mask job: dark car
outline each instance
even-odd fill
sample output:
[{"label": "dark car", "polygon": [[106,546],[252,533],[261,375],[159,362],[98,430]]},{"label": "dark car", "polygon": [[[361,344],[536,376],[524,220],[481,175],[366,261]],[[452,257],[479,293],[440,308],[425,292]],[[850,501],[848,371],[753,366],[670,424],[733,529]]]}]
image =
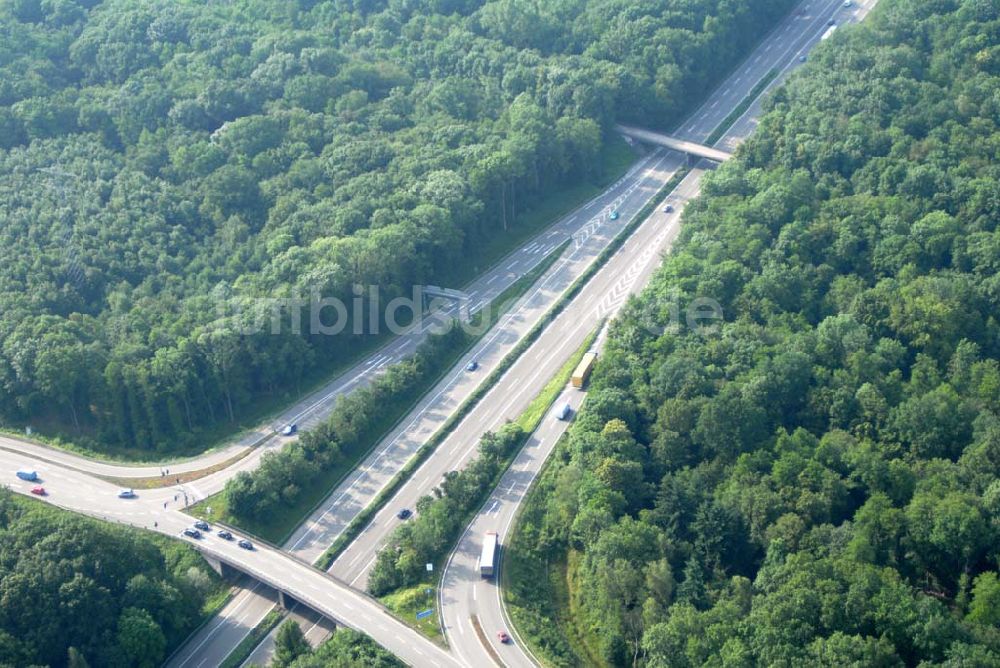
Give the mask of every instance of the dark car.
[{"label": "dark car", "polygon": [[253,546],[251,542],[245,539],[241,539],[238,543],[239,547],[240,547],[246,550],[253,550]]},{"label": "dark car", "polygon": [[407,508],[403,508],[398,511],[396,517],[401,520],[405,520],[412,516],[412,511]]},{"label": "dark car", "polygon": [[202,531],[209,531],[210,527],[207,522],[203,521],[204,520],[199,520],[194,523],[194,527]]},{"label": "dark car", "polygon": [[510,643],[511,640],[510,637],[506,631],[500,630],[502,631],[498,631],[497,636],[499,641],[504,644]]},{"label": "dark car", "polygon": [[479,367],[479,363],[475,360],[473,360],[468,363],[466,367],[466,371],[476,371]]},{"label": "dark car", "polygon": [[183,535],[196,539],[201,539],[201,532],[194,528],[184,528]]},{"label": "dark car", "polygon": [[232,534],[226,530],[220,530],[217,532],[217,536],[225,540],[232,540],[233,538]]},{"label": "dark car", "polygon": [[673,206],[668,204],[664,207],[663,211],[666,213],[671,213],[675,210]]},{"label": "dark car", "polygon": [[297,424],[292,423],[285,425],[281,431],[282,436],[289,436],[294,435],[297,431]]}]

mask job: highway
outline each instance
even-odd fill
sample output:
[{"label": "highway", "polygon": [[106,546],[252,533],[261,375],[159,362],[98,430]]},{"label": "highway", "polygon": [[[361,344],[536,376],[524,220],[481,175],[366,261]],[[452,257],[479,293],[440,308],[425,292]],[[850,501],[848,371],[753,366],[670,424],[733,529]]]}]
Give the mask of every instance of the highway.
[{"label": "highway", "polygon": [[[354,587],[364,589],[377,552],[399,523],[395,513],[402,507],[415,508],[418,499],[431,491],[448,471],[462,468],[476,455],[479,438],[484,432],[498,429],[506,421],[517,417],[605,317],[611,315],[660,263],[661,251],[678,230],[680,214],[659,211],[651,215],[586,285],[573,301],[558,315],[468,415],[440,445],[435,453],[379,512],[369,526],[334,562],[330,572]],[[685,190],[677,189],[674,196],[683,199]]]},{"label": "highway", "polygon": [[[474,392],[491,370],[546,313],[553,303],[593,261],[644,204],[666,183],[684,161],[684,157],[655,150],[635,165],[621,181],[544,233],[545,243],[555,246],[571,241],[561,257],[500,320],[372,451],[353,473],[340,483],[302,526],[282,546],[292,554],[310,563],[316,560],[353,519],[395,475],[461,403]],[[205,668],[223,660],[274,605],[269,597],[247,589],[234,598],[212,622],[202,629],[167,664],[171,667]],[[222,489],[225,483],[235,472],[256,467],[256,459],[249,457],[185,486],[194,498],[202,498]],[[309,626],[316,641],[329,631],[329,625]],[[476,372],[465,372],[466,363],[474,358],[480,365]],[[621,213],[614,221],[608,215],[613,208]],[[537,245],[538,241],[528,243],[528,256]]]},{"label": "highway", "polygon": [[[574,411],[583,403],[584,392],[567,388],[555,403],[488,499],[466,529],[449,558],[442,574],[439,595],[439,611],[449,645],[464,666],[504,665],[508,668],[539,665],[538,661],[519,637],[506,612],[498,583],[500,575],[486,580],[480,576],[478,566],[483,534],[496,530],[502,543],[509,535],[519,507],[547,458],[568,426],[568,422],[556,420],[553,414],[555,408],[569,402]],[[820,8],[831,9],[840,20],[842,10],[849,10],[848,20],[862,20],[877,0],[871,0],[858,7],[844,8],[842,2],[805,4],[786,21],[802,21],[809,32],[808,37],[795,39],[775,45],[762,44],[757,52],[782,54],[783,59],[762,65],[753,53],[747,62],[759,68],[766,66],[761,75],[777,67],[783,74],[771,85],[778,85],[793,63],[799,63],[801,55],[818,41],[827,28],[830,14],[813,15]],[[717,145],[735,148],[756,126],[752,110],[760,111],[759,100],[726,132]],[[669,200],[678,212],[696,192],[702,175],[696,170],[687,176]],[[770,37],[790,35],[795,32],[780,25]],[[648,280],[650,274],[644,271],[632,288],[641,288]],[[500,643],[497,634],[502,629],[513,638],[507,643]],[[677,228],[663,238],[664,250],[672,241]],[[703,141],[708,133],[691,137]],[[501,548],[499,565],[502,569],[503,552]],[[704,107],[694,115],[707,114]],[[739,71],[729,78],[741,78]],[[722,86],[731,86],[733,82],[727,80]],[[475,624],[480,627],[482,633],[476,633]],[[688,126],[694,132],[699,128]]]},{"label": "highway", "polygon": [[363,631],[410,665],[461,666],[449,653],[394,617],[372,599],[348,587],[343,583],[278,549],[257,543],[251,551],[240,548],[235,541],[225,541],[210,533],[199,540],[180,537],[183,529],[191,524],[192,519],[170,503],[173,497],[170,489],[144,490],[134,499],[117,498],[117,487],[84,473],[50,463],[40,470],[41,483],[27,482],[14,478],[13,473],[24,465],[23,455],[0,450],[0,469],[10,472],[9,488],[28,497],[35,484],[43,484],[48,493],[45,497],[31,497],[63,508],[109,521],[155,531],[183,540],[195,546],[205,555],[235,567],[261,581],[277,586],[312,608],[353,628]]}]

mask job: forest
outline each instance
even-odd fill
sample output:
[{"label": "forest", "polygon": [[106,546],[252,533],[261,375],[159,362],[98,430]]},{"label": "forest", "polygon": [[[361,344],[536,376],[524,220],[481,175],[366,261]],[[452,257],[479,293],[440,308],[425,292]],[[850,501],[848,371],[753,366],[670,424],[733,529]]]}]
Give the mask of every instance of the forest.
[{"label": "forest", "polygon": [[[0,422],[111,453],[197,450],[205,435],[233,428],[261,402],[287,400],[356,351],[360,336],[309,334],[277,300],[319,294],[351,301],[355,285],[377,285],[385,299],[432,281],[460,284],[471,276],[478,246],[509,233],[519,215],[561,188],[595,177],[611,123],[616,119],[669,128],[792,6],[793,0],[318,0],[178,3],[165,0],[0,0]],[[251,330],[272,318],[276,307],[279,332]]]},{"label": "forest", "polygon": [[20,497],[2,488],[0,492],[0,666],[15,668],[25,666],[66,666],[73,668],[92,666],[156,668],[222,602],[228,589],[194,550],[175,541],[127,527],[110,525]]},{"label": "forest", "polygon": [[[584,407],[541,478],[507,555],[510,607],[519,632],[554,665],[671,666],[1000,666],[1000,200],[1000,4],[992,0],[883,0],[862,26],[839,29],[770,100],[758,130],[733,159],[703,180],[702,195],[688,206],[679,240],[646,290],[629,304],[611,330]],[[721,303],[725,317],[712,328],[688,329],[672,321],[670,304],[686,305],[700,297]]]}]

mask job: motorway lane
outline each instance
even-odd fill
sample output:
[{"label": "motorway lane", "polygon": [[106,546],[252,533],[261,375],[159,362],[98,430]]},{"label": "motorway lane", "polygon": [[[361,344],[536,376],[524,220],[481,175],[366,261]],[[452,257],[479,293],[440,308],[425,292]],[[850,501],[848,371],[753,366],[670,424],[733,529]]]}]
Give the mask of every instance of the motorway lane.
[{"label": "motorway lane", "polygon": [[[293,535],[286,545],[287,549],[306,561],[315,561],[347,525],[439,429],[444,421],[479,387],[485,378],[533,326],[543,318],[557,298],[582,274],[634,214],[670,179],[682,162],[678,157],[659,153],[660,157],[645,170],[645,176],[621,197],[617,205],[620,215],[619,221],[610,221],[604,213],[596,217],[587,237],[566,249],[565,253],[526,293],[522,299],[494,326],[378,445],[365,461],[346,479]],[[465,371],[466,364],[472,360],[479,362],[479,369],[473,372]]]},{"label": "motorway lane", "polygon": [[[335,630],[335,624],[318,613],[298,604],[288,614],[278,627],[290,620],[296,622],[302,630],[307,641],[315,648]],[[267,666],[270,662],[274,652],[276,632],[268,635],[241,665],[244,668],[249,668],[253,666]],[[206,666],[219,665],[215,664],[205,664]]]},{"label": "motorway lane", "polygon": [[[502,379],[498,387],[511,387],[505,394],[496,389],[481,402],[439,448],[431,460],[448,460],[445,464],[428,461],[377,515],[375,519],[333,565],[331,571],[355,587],[363,588],[377,551],[396,524],[395,513],[401,507],[414,507],[416,500],[435,486],[446,471],[458,468],[473,454],[479,433],[498,427],[506,419],[518,415],[517,406],[526,406],[525,391],[533,387],[539,390],[574,348],[567,349],[568,339],[549,338],[544,334],[523,357],[532,372],[521,375],[515,374],[513,368],[506,375],[513,378],[506,385]],[[775,68],[797,60],[799,46],[823,32],[830,17],[843,3],[824,0],[806,0],[770,34],[742,65],[718,88],[715,96],[692,115],[682,126],[686,132],[685,139],[704,140],[733,107],[739,104],[762,77]],[[648,241],[641,230],[633,236],[640,239],[632,252],[649,251]],[[499,413],[491,403],[491,396],[496,396],[495,402],[503,401],[499,397],[513,397]],[[577,302],[586,301],[582,294],[567,311],[578,315],[584,313]],[[607,285],[592,288],[597,281],[596,276],[584,291],[607,289]],[[621,287],[604,299],[614,299],[622,296]],[[448,445],[460,442],[465,445]]]},{"label": "motorway lane", "polygon": [[[374,600],[355,591],[328,575],[273,547],[257,544],[252,551],[243,550],[233,541],[222,540],[209,533],[199,540],[181,538],[209,557],[223,561],[264,582],[276,584],[280,578],[282,588],[297,600],[345,625],[364,632],[410,665],[461,666],[449,653],[392,616]],[[84,473],[49,463],[39,473],[49,496],[35,499],[105,520],[152,530],[176,538],[193,520],[176,508],[163,508],[163,502],[172,498],[169,490],[144,490],[134,499],[117,499],[117,487]],[[7,486],[15,492],[30,496],[30,489],[37,484],[19,480],[12,475],[20,465],[19,455],[0,450],[0,470],[7,470],[12,479]]]},{"label": "motorway lane", "polygon": [[[558,296],[579,276],[641,207],[666,183],[684,161],[681,156],[654,150],[600,197],[594,199],[544,234],[548,245],[528,244],[523,262],[532,261],[531,268],[544,256],[539,253],[572,239],[562,258],[553,265],[497,325],[420,401],[416,407],[330,495],[283,546],[297,557],[312,563],[405,464],[510,349],[543,316]],[[211,665],[211,660],[226,656],[271,609],[272,603],[263,599],[249,603],[240,597],[223,608],[217,620],[197,633],[168,663],[169,668],[196,668]],[[253,469],[257,459],[248,457],[221,471],[184,485],[192,499],[203,498],[222,489],[226,481],[238,471]],[[522,275],[531,267],[513,264],[513,260],[499,264],[503,270]],[[481,368],[475,373],[464,372],[467,360],[478,359]],[[620,219],[612,222],[607,215],[613,207],[620,211]]]},{"label": "motorway lane", "polygon": [[[556,419],[555,408],[570,404],[574,415],[582,404],[585,393],[568,387],[554,403],[487,501],[460,538],[445,567],[439,593],[439,610],[443,612],[442,622],[457,658],[464,666],[488,666],[494,663],[491,654],[476,635],[473,620],[478,621],[492,650],[508,666],[535,666],[528,653],[518,649],[520,642],[507,620],[499,598],[501,594],[497,576],[488,579],[480,577],[479,570],[483,536],[489,531],[497,531],[501,545],[498,572],[504,557],[504,543],[507,538],[521,498],[526,495],[533,481],[570,422]],[[496,633],[502,630],[513,636],[509,644],[500,643]]]}]

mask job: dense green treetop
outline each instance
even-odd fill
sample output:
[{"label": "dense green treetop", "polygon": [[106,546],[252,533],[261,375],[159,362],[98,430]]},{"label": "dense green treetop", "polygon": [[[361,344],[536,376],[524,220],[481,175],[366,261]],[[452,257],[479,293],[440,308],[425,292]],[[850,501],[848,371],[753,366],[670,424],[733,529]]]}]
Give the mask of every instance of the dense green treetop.
[{"label": "dense green treetop", "polygon": [[79,666],[81,660],[92,666],[155,668],[202,622],[207,599],[218,599],[225,587],[196,552],[183,544],[152,536],[131,528],[108,525],[0,490],[0,666]]},{"label": "dense green treetop", "polygon": [[[735,159],[704,178],[702,196],[689,205],[679,241],[645,292],[630,303],[612,329],[586,404],[541,484],[541,499],[525,532],[530,548],[557,558],[572,549],[573,620],[591,655],[615,665],[992,666],[1000,664],[997,575],[1000,539],[1000,164],[1000,3],[987,0],[883,0],[864,26],[842,29],[811,56],[809,64],[774,96],[757,132]],[[694,331],[683,321],[686,307],[696,298],[715,299],[725,316],[709,331]],[[682,322],[669,321],[677,304]]]}]

